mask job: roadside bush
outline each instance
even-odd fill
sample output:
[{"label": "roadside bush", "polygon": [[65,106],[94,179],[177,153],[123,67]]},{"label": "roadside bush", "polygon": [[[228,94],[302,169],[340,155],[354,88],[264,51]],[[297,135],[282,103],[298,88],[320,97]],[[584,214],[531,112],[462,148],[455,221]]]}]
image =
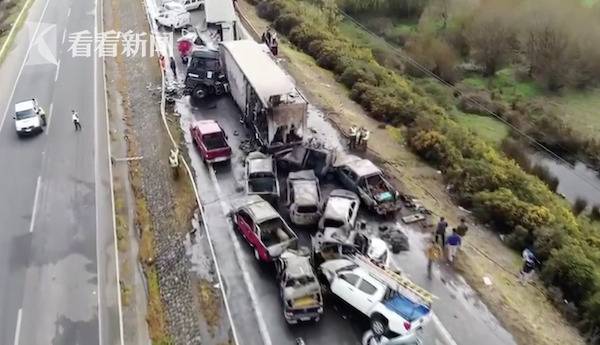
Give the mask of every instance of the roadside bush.
[{"label": "roadside bush", "polygon": [[461,156],[459,151],[452,145],[442,133],[434,130],[428,131],[420,131],[415,135],[409,137],[410,143],[414,150],[426,160],[444,169],[450,168],[453,162],[459,161]]},{"label": "roadside bush", "polygon": [[539,164],[534,164],[531,168],[530,172],[536,176],[546,184],[551,191],[556,192],[559,184],[559,179],[550,172],[549,168],[543,165]]},{"label": "roadside bush", "polygon": [[454,49],[447,43],[443,40],[428,34],[429,35],[414,35],[406,44],[405,48],[407,52],[414,61],[420,65],[420,67],[409,63],[406,67],[407,74],[417,77],[422,77],[426,75],[422,69],[423,68],[433,73],[448,83],[454,84],[459,78],[457,66],[458,64],[458,55]]},{"label": "roadside bush", "polygon": [[257,14],[261,17],[266,19],[270,21],[273,21],[280,16],[282,6],[275,1],[260,1],[257,6]]},{"label": "roadside bush", "polygon": [[587,200],[580,197],[577,197],[574,203],[572,208],[575,215],[579,215],[580,214],[584,211],[587,206],[588,203]]},{"label": "roadside bush", "polygon": [[531,231],[519,225],[517,225],[513,230],[513,232],[506,236],[506,242],[508,246],[520,252],[524,249],[530,246],[533,242],[533,235]]},{"label": "roadside bush", "polygon": [[287,13],[278,17],[273,23],[274,27],[283,34],[287,35],[294,28],[301,24],[301,19],[294,14]]},{"label": "roadside bush", "polygon": [[600,205],[594,205],[591,210],[590,214],[590,218],[595,221],[599,221],[600,219]]}]

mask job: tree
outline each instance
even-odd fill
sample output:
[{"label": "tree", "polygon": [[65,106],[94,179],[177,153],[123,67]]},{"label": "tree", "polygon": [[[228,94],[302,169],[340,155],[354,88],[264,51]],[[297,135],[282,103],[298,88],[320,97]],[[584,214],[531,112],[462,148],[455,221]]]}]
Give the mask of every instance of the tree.
[{"label": "tree", "polygon": [[513,53],[516,43],[516,33],[512,24],[509,20],[510,16],[509,11],[502,7],[487,3],[482,4],[468,30],[467,38],[471,51],[472,58],[479,64],[484,65],[484,76],[489,77],[495,75],[496,71],[505,65]]}]

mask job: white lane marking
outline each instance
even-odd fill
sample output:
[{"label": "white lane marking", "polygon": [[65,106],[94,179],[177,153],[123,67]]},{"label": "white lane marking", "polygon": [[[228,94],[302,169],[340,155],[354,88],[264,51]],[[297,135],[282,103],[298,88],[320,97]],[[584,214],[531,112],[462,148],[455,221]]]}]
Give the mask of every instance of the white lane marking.
[{"label": "white lane marking", "polygon": [[66,27],[63,32],[62,39],[62,43],[60,44],[64,45],[66,39],[67,29]]},{"label": "white lane marking", "polygon": [[41,185],[41,176],[38,176],[35,192],[34,201],[31,219],[30,225],[29,232],[32,233],[34,229],[37,211],[38,205],[39,196]]},{"label": "white lane marking", "polygon": [[55,74],[54,81],[56,82],[58,78],[61,65],[61,61],[60,60],[57,62],[57,66]]},{"label": "white lane marking", "polygon": [[[93,132],[94,138],[94,152],[95,178],[96,198],[98,198],[98,191],[100,184],[99,177],[98,154],[98,137],[97,133],[98,123],[98,99],[97,95],[98,91],[98,73],[97,69],[99,56],[97,50],[94,50],[93,61],[93,79],[94,85],[93,89],[94,113],[94,128]],[[98,292],[97,297],[98,333],[98,339],[99,345],[104,345],[103,340],[102,319],[103,315],[102,311],[102,307],[101,291],[103,291],[101,285],[103,279],[101,270],[100,269],[100,247],[98,223],[99,216],[98,211],[98,205],[96,204],[95,214],[96,228],[96,257],[97,273],[98,277],[97,282],[97,290]],[[94,32],[98,32],[98,1],[94,0]],[[97,47],[97,35],[94,35],[94,46]]]},{"label": "white lane marking", "polygon": [[[106,67],[106,62],[105,57],[102,57],[103,71],[103,76],[102,78],[104,90],[103,94],[104,98],[105,113],[104,116],[106,124],[106,141],[108,153],[107,161],[108,165],[110,179],[109,186],[110,184],[112,217],[113,235],[113,243],[115,258],[115,264],[117,288],[117,294],[119,325],[119,333],[120,345],[124,345],[123,313],[122,308],[122,298],[120,284],[120,272],[118,248],[118,244],[116,230],[116,216],[115,205],[114,182],[111,156],[110,129],[108,113],[107,82]],[[104,22],[103,11],[100,11],[100,20],[102,33],[104,31]],[[100,0],[101,8],[104,9],[104,1]]]},{"label": "white lane marking", "polygon": [[19,343],[20,333],[21,327],[22,313],[22,309],[21,307],[18,311],[17,318],[16,329],[15,327],[14,345],[18,345]]},{"label": "white lane marking", "polygon": [[[228,226],[227,226],[229,234],[232,240],[236,253],[234,254],[242,272],[243,279],[248,289],[250,296],[252,307],[256,316],[260,332],[264,345],[273,345],[265,321],[265,320],[258,302],[257,293],[249,275],[249,270],[246,266],[246,263],[241,259],[240,255],[242,250],[238,239],[233,230],[233,224],[231,224],[230,219],[227,219]],[[208,169],[211,180],[215,188],[222,209],[225,216],[229,213],[229,209],[222,197],[222,192],[215,173],[213,166],[209,165]]]},{"label": "white lane marking", "polygon": [[39,30],[44,16],[48,7],[50,0],[46,0],[46,2],[33,34],[28,46],[28,48],[25,55],[13,86],[2,120],[0,123],[0,131],[1,131],[6,119],[6,117],[16,90],[17,85],[29,56]]},{"label": "white lane marking", "polygon": [[432,319],[434,323],[437,327],[439,331],[439,332],[443,339],[446,345],[457,345],[457,344],[446,328],[443,325],[435,313],[432,313]]},{"label": "white lane marking", "polygon": [[48,115],[47,118],[47,123],[45,133],[47,135],[49,135],[51,121],[53,113],[53,103],[50,104]]},{"label": "white lane marking", "polygon": [[67,14],[67,18],[69,18],[71,14],[71,7],[69,7],[68,10]]}]

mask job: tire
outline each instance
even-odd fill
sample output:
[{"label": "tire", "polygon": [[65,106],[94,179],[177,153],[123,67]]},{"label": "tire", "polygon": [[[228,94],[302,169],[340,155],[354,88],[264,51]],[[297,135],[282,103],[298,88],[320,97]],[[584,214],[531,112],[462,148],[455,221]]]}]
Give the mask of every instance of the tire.
[{"label": "tire", "polygon": [[375,315],[371,317],[370,326],[372,327],[370,327],[374,334],[378,336],[382,336],[387,332],[388,328],[388,322],[383,316],[379,315]]},{"label": "tire", "polygon": [[205,98],[207,96],[207,92],[205,88],[203,86],[199,86],[195,88],[192,93],[192,97],[197,100],[201,100]]}]

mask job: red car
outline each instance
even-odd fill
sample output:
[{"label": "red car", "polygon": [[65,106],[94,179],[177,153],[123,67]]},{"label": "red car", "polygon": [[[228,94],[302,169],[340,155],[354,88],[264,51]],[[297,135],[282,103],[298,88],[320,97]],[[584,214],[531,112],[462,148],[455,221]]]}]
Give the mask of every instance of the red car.
[{"label": "red car", "polygon": [[227,137],[224,131],[215,120],[204,120],[195,122],[190,129],[193,140],[195,145],[198,149],[204,161],[210,163],[223,162],[231,159],[232,150],[227,141]]}]

